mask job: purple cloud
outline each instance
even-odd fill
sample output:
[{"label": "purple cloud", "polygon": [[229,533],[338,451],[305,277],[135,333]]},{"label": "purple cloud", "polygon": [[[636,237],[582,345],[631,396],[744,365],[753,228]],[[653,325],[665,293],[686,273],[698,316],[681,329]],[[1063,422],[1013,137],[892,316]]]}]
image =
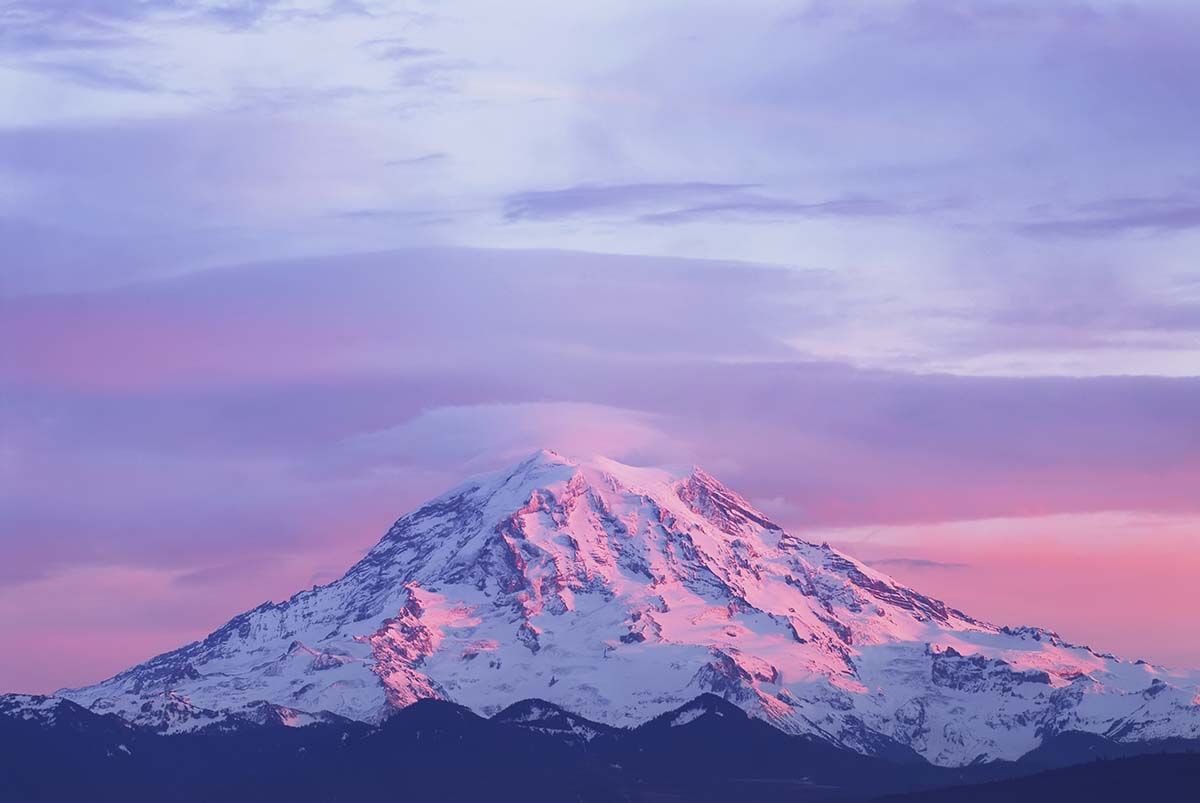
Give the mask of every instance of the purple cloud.
[{"label": "purple cloud", "polygon": [[969,568],[968,564],[956,562],[940,561],[925,559],[892,557],[894,558],[873,558],[867,561],[870,565],[885,571],[896,569],[959,570]]},{"label": "purple cloud", "polygon": [[544,220],[561,218],[590,213],[626,213],[647,207],[686,202],[707,198],[726,198],[752,185],[703,182],[680,182],[676,183],[649,183],[614,185],[583,185],[552,190],[527,191],[511,195],[505,201],[505,218],[512,221],[527,219]]},{"label": "purple cloud", "polygon": [[902,214],[905,209],[891,202],[866,198],[852,198],[808,203],[773,197],[753,191],[758,185],[699,182],[613,185],[583,185],[553,190],[527,191],[510,195],[505,201],[505,218],[510,221],[537,220],[555,220],[588,215],[608,216],[621,215],[643,223],[674,224],[705,220],[753,217],[780,219],[799,217],[858,217]]},{"label": "purple cloud", "polygon": [[911,521],[1126,508],[1193,511],[1200,450],[1200,380],[1153,378],[987,378],[905,374],[799,361],[781,342],[795,327],[823,325],[823,317],[797,318],[795,300],[820,298],[828,277],[738,265],[548,253],[427,250],[367,257],[291,262],[211,272],[101,293],[33,297],[3,301],[0,338],[23,345],[0,360],[8,467],[1,502],[26,538],[0,546],[6,566],[27,577],[65,561],[130,562],[187,566],[215,550],[259,555],[304,544],[367,542],[378,525],[461,473],[543,445],[611,452],[633,460],[707,464],[752,496],[780,499],[794,525]]},{"label": "purple cloud", "polygon": [[90,88],[131,92],[153,93],[167,91],[163,85],[147,79],[131,71],[119,69],[102,63],[75,60],[67,62],[46,62],[31,66],[31,69],[63,78],[79,85]]},{"label": "purple cloud", "polygon": [[386,162],[387,166],[397,166],[420,165],[438,161],[448,158],[448,154],[441,152],[432,152],[417,156],[393,159]]},{"label": "purple cloud", "polygon": [[372,51],[375,57],[382,60],[401,61],[439,56],[444,55],[442,51],[433,48],[414,46],[406,39],[397,37],[375,39],[364,42],[364,46]]},{"label": "purple cloud", "polygon": [[1079,206],[1071,216],[1036,219],[1023,225],[1020,230],[1035,236],[1056,237],[1099,237],[1133,231],[1176,231],[1200,227],[1200,200],[1185,195],[1160,198],[1117,198]]},{"label": "purple cloud", "polygon": [[904,208],[891,202],[874,199],[858,199],[852,198],[812,203],[804,203],[763,196],[748,195],[725,201],[643,215],[639,217],[640,222],[659,224],[677,224],[707,220],[738,219],[760,217],[767,219],[784,220],[789,218],[856,217],[890,216],[904,213]]}]

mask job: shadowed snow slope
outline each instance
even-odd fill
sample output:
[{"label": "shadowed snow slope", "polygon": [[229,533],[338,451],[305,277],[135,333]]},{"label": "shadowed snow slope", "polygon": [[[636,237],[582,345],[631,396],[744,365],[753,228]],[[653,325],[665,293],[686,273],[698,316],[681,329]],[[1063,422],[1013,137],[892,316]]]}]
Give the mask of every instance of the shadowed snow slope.
[{"label": "shadowed snow slope", "polygon": [[1088,731],[1122,741],[1200,735],[1196,677],[1119,659],[1066,643],[1045,630],[997,628],[929,598],[827,546],[810,544],[781,530],[741,497],[699,469],[680,473],[632,467],[602,458],[575,461],[545,450],[502,472],[469,481],[400,519],[368,554],[336,582],[240,614],[204,640],[162,655],[95,686],[58,692],[76,703],[136,720],[170,703],[166,729],[185,729],[188,711],[232,711],[262,700],[291,712],[328,712],[375,723],[420,698],[441,698],[490,715],[517,701],[536,697],[606,725],[632,726],[710,692],[788,732],[813,735],[868,754],[908,746],[936,764],[952,765],[1019,756],[1061,730]]}]

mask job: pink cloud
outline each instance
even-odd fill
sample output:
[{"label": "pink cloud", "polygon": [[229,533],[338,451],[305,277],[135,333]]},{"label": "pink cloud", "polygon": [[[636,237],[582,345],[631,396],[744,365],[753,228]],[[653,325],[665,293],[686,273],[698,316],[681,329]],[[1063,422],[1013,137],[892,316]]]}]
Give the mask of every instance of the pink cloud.
[{"label": "pink cloud", "polygon": [[1193,581],[1200,569],[1200,516],[1106,513],[816,531],[805,536],[824,538],[913,586],[996,624],[1044,626],[1070,641],[1117,653],[1124,657],[1183,667],[1200,665],[1200,647],[1190,635],[1195,628],[1195,612],[1200,606],[1200,587]]}]

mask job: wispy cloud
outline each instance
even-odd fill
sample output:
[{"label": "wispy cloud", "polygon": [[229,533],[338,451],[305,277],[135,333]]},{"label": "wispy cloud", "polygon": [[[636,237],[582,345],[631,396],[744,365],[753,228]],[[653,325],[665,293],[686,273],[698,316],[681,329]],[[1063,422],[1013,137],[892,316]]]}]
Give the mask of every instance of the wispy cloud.
[{"label": "wispy cloud", "polygon": [[719,202],[642,215],[638,218],[641,222],[666,225],[697,222],[708,220],[734,220],[757,219],[766,222],[796,218],[846,217],[852,218],[903,215],[904,208],[891,202],[875,199],[853,198],[807,203],[756,195],[746,195]]},{"label": "wispy cloud", "polygon": [[339,211],[331,213],[330,217],[353,221],[367,222],[416,223],[428,224],[449,223],[454,220],[453,215],[441,210],[400,209],[384,208],[360,208]]},{"label": "wispy cloud", "polygon": [[445,54],[439,49],[414,45],[407,39],[394,37],[390,38],[373,39],[364,43],[364,47],[368,48],[375,58],[388,61],[402,61],[440,56]]},{"label": "wispy cloud", "polygon": [[8,25],[0,29],[0,53],[8,55],[23,55],[41,53],[81,52],[112,50],[136,45],[142,40],[116,26],[92,21],[81,25],[65,26],[60,29],[47,28],[27,22],[23,23],[10,21]]},{"label": "wispy cloud", "polygon": [[411,157],[386,160],[385,165],[390,166],[398,166],[421,165],[442,161],[448,158],[448,154],[444,152],[432,152]]},{"label": "wispy cloud", "polygon": [[968,563],[915,558],[889,557],[891,558],[873,558],[866,561],[872,566],[884,569],[892,568],[926,570],[960,570],[970,568]]},{"label": "wispy cloud", "polygon": [[362,0],[325,0],[324,4],[299,3],[294,0],[219,0],[215,3],[198,0],[172,0],[176,5],[193,19],[241,30],[261,27],[272,21],[293,21],[300,20],[316,22],[330,21],[345,17],[373,17],[369,3]]},{"label": "wispy cloud", "polygon": [[26,69],[58,77],[83,87],[96,89],[146,93],[157,93],[170,91],[162,84],[136,73],[135,71],[93,61],[46,61],[28,62],[24,65]]},{"label": "wispy cloud", "polygon": [[664,225],[713,219],[748,218],[775,219],[794,217],[819,217],[834,216],[861,217],[900,214],[903,210],[894,203],[870,198],[847,198],[815,202],[801,202],[759,193],[759,185],[748,183],[721,183],[695,181],[681,182],[592,185],[580,185],[558,189],[520,192],[509,196],[504,200],[504,217],[510,221],[563,219],[572,217],[626,215],[640,222]]},{"label": "wispy cloud", "polygon": [[1056,216],[1052,213],[1043,213],[1020,227],[1025,234],[1041,237],[1101,237],[1117,235],[1131,231],[1177,231],[1200,228],[1200,198],[1187,195],[1153,198],[1116,198],[1074,207],[1067,216]]},{"label": "wispy cloud", "polygon": [[509,221],[528,220],[550,220],[597,213],[629,212],[650,207],[708,198],[724,198],[754,185],[704,182],[650,183],[595,185],[582,185],[550,190],[525,191],[508,196],[504,202],[504,215]]}]

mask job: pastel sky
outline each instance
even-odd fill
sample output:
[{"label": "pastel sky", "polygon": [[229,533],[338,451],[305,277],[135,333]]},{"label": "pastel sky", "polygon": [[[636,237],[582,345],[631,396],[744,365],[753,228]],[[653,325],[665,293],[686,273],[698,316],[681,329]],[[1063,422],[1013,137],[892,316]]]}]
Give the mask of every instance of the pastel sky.
[{"label": "pastel sky", "polygon": [[0,691],[44,691],[93,681],[208,632],[235,613],[337,576],[403,513],[461,479],[544,446],[637,463],[701,464],[800,536],[833,543],[976,616],[1007,624],[1036,624],[1125,656],[1200,667],[1200,112],[1200,5],[1188,0],[795,0],[640,2],[296,0],[8,0],[0,4]]}]

